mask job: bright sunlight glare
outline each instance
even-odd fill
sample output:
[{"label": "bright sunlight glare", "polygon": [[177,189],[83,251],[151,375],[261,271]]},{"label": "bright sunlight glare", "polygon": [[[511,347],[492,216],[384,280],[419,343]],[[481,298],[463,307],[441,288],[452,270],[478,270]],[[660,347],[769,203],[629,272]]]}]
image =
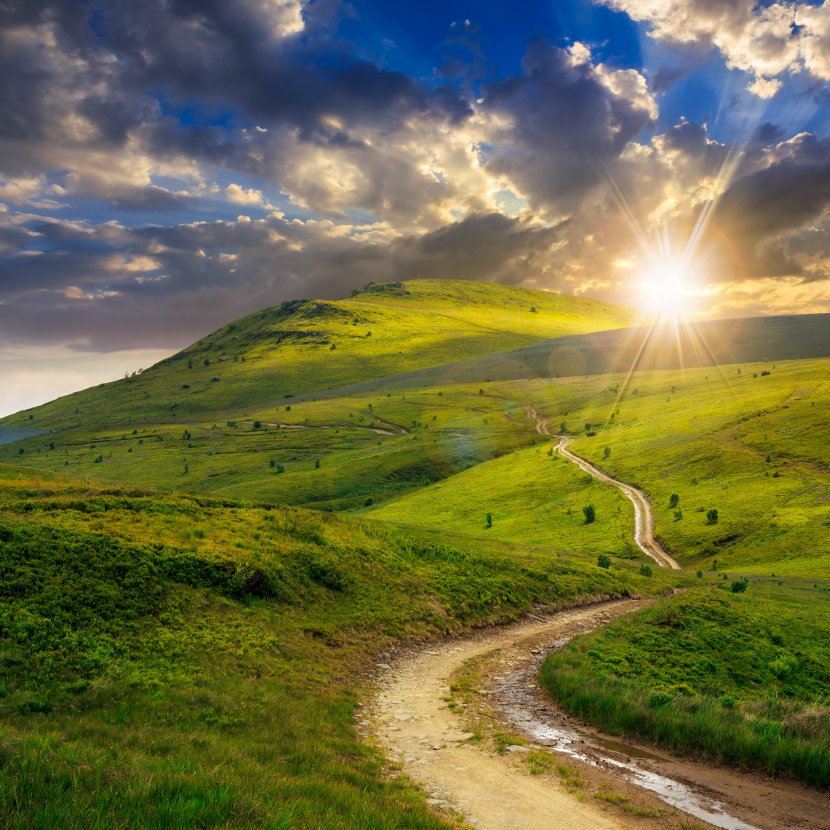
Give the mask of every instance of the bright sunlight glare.
[{"label": "bright sunlight glare", "polygon": [[651,269],[643,281],[641,286],[644,305],[647,311],[660,315],[681,316],[690,312],[694,303],[694,293],[693,282],[687,270],[679,267],[668,265],[661,265]]}]

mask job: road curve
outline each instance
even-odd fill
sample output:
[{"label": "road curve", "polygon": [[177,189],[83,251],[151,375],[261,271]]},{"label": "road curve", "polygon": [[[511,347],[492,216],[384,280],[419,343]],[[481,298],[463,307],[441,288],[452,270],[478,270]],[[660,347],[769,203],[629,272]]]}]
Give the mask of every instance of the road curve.
[{"label": "road curve", "polygon": [[622,490],[633,504],[635,512],[635,542],[641,550],[662,566],[680,570],[681,566],[667,553],[654,536],[654,520],[652,506],[647,496],[637,488],[619,481],[604,473],[584,459],[570,451],[567,447],[573,438],[559,435],[560,441],[556,448],[560,454],[600,481],[612,484]]},{"label": "road curve", "polygon": [[597,801],[581,801],[557,784],[521,769],[517,756],[510,753],[500,756],[471,744],[458,711],[446,705],[452,674],[468,659],[484,656],[493,651],[519,645],[530,650],[528,642],[540,637],[548,648],[561,639],[590,630],[645,604],[640,601],[624,600],[559,613],[551,617],[436,645],[407,656],[393,665],[379,664],[384,671],[379,690],[362,724],[375,735],[388,756],[394,761],[429,794],[431,804],[462,813],[477,830],[550,830],[557,827],[572,830],[622,830],[631,824],[604,811]]}]

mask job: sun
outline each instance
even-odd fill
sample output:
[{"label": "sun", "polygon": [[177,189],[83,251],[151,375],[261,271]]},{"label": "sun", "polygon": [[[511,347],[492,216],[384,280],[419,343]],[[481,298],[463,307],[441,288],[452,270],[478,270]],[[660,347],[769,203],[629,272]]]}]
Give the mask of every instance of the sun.
[{"label": "sun", "polygon": [[641,287],[644,306],[649,312],[672,317],[683,316],[690,311],[693,303],[694,281],[689,273],[689,269],[677,265],[661,264],[651,268],[642,281]]}]

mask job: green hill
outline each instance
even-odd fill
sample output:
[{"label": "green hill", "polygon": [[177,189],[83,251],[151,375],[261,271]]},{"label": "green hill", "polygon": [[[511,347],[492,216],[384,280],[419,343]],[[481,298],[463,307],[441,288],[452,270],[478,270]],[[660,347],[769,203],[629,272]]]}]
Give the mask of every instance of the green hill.
[{"label": "green hill", "polygon": [[140,374],[60,398],[55,401],[0,420],[1,426],[61,429],[145,422],[176,421],[189,417],[205,417],[392,374],[445,364],[452,360],[525,346],[558,336],[631,326],[637,315],[630,310],[587,299],[539,291],[488,284],[441,280],[413,280],[405,283],[374,283],[340,301],[297,300],[267,309],[231,323]]}]

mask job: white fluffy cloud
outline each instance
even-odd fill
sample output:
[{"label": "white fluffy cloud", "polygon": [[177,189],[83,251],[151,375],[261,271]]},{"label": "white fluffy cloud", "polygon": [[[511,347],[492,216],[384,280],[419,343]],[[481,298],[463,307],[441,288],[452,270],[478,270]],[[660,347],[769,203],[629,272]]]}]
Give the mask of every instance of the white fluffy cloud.
[{"label": "white fluffy cloud", "polygon": [[826,1],[820,6],[799,2],[762,4],[749,0],[600,0],[606,5],[626,13],[635,20],[647,23],[652,37],[669,42],[718,49],[730,68],[739,69],[755,76],[747,88],[761,98],[769,98],[781,88],[780,76],[805,71],[819,79],[827,80],[830,76],[830,4]]}]

